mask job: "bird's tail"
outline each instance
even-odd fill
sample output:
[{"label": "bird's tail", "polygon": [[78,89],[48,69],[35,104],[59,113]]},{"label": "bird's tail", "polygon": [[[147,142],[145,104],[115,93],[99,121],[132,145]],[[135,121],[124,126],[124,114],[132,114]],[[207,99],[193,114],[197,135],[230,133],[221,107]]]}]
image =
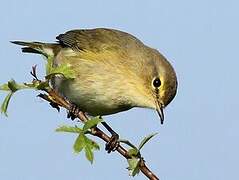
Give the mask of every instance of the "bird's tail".
[{"label": "bird's tail", "polygon": [[32,53],[41,54],[48,58],[48,57],[52,57],[56,55],[59,51],[61,47],[60,46],[59,44],[50,43],[34,42],[15,41],[11,41],[11,43],[23,46],[25,47],[22,47],[22,52],[27,53]]}]

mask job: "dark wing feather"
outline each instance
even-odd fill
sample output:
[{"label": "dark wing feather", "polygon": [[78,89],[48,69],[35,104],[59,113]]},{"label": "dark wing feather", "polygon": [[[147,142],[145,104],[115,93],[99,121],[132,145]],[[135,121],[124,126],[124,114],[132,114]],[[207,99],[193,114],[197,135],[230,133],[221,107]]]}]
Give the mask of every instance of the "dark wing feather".
[{"label": "dark wing feather", "polygon": [[110,50],[114,49],[115,51],[129,48],[129,46],[134,46],[137,44],[142,44],[138,39],[131,35],[127,33],[121,31],[110,29],[100,28],[96,28],[98,29],[89,29],[75,30],[69,31],[56,37],[60,44],[64,46],[69,47],[76,51],[85,51],[85,50],[89,51],[98,52],[106,50]]}]

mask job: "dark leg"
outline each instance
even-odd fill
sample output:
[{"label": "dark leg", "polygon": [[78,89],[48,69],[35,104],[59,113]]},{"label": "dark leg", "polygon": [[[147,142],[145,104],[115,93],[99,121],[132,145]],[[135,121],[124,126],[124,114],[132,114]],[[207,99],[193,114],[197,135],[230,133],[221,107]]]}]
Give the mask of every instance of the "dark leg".
[{"label": "dark leg", "polygon": [[102,124],[111,134],[112,135],[109,142],[107,143],[106,144],[105,149],[109,154],[111,151],[115,151],[119,145],[118,139],[119,141],[119,136],[106,122],[102,122]]},{"label": "dark leg", "polygon": [[74,104],[71,104],[71,108],[68,113],[67,116],[67,118],[71,118],[71,120],[74,120],[78,115],[81,110],[80,111],[79,107]]}]

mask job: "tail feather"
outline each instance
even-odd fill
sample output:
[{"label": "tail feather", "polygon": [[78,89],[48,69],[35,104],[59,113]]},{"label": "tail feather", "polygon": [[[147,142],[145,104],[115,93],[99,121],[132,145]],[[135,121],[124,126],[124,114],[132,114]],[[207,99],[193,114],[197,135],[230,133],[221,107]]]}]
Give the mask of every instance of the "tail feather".
[{"label": "tail feather", "polygon": [[27,53],[32,53],[39,54],[43,54],[38,50],[34,49],[30,47],[25,47],[21,48],[22,50],[22,52]]},{"label": "tail feather", "polygon": [[58,52],[59,48],[60,45],[58,44],[49,43],[33,42],[16,41],[10,41],[11,43],[23,46],[25,47],[22,47],[22,52],[27,53],[32,53],[41,54],[47,57],[53,56]]}]

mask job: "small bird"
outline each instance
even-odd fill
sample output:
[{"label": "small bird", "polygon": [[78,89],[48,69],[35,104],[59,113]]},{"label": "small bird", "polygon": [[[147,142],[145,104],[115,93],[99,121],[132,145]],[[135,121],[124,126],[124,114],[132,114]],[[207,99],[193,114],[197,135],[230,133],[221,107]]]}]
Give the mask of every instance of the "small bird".
[{"label": "small bird", "polygon": [[145,45],[138,39],[132,35],[118,30],[103,28],[98,28],[94,29],[82,29],[69,31],[56,37],[58,41],[53,43],[13,41],[11,42],[25,47],[21,48],[23,52],[41,54],[48,58],[53,58],[53,68],[66,63],[76,75],[74,79],[66,79],[65,77],[57,75],[51,78],[51,86],[59,93],[82,110],[93,116],[100,116],[112,114],[131,109],[134,107],[140,107],[154,109],[158,112],[162,125],[164,120],[164,115],[163,110],[172,100],[175,97],[177,89],[177,78],[174,69],[164,56],[158,51]]}]

